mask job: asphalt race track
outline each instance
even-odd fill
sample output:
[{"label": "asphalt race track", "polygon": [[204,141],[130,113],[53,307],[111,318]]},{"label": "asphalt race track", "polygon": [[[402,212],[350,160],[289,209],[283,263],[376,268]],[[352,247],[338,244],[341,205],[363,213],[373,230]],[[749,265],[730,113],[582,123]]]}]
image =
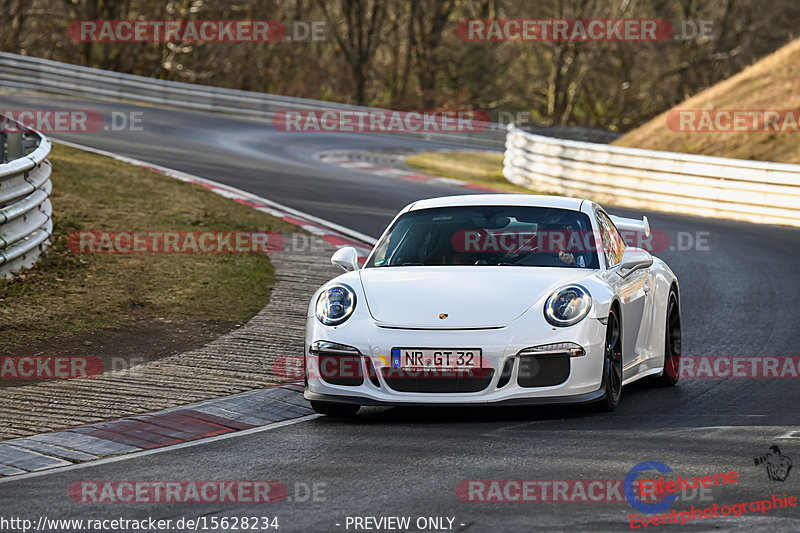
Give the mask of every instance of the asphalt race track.
[{"label": "asphalt race track", "polygon": [[[422,408],[364,409],[352,423],[321,418],[233,438],[24,479],[0,481],[0,504],[7,515],[56,518],[171,518],[207,516],[278,516],[281,531],[356,531],[346,517],[409,516],[413,527],[418,517],[451,517],[455,531],[629,531],[629,515],[635,510],[626,502],[472,502],[460,500],[455,488],[464,480],[623,480],[634,465],[644,461],[659,461],[688,477],[737,471],[738,483],[714,489],[704,498],[690,494],[673,506],[677,511],[771,498],[771,494],[799,494],[800,473],[792,470],[785,481],[772,481],[754,459],[776,445],[789,457],[800,462],[800,391],[797,379],[685,379],[674,389],[653,389],[637,386],[624,388],[621,406],[613,414],[595,414],[584,408],[442,409]],[[314,154],[331,149],[443,148],[448,145],[383,135],[281,133],[268,124],[211,114],[70,99],[0,95],[2,109],[94,109],[107,115],[112,111],[143,111],[143,131],[59,134],[55,137],[137,158],[223,182],[375,237],[402,206],[416,199],[469,192],[464,188],[383,177],[324,164]],[[685,356],[800,356],[800,275],[800,230],[646,212],[654,230],[664,230],[677,242],[679,234],[707,236],[707,247],[659,252],[680,278]],[[67,495],[72,482],[90,480],[277,480],[289,488],[288,500],[270,505],[214,504],[76,504]],[[690,522],[681,529],[697,531],[796,531],[800,522],[800,506]],[[318,483],[325,493],[305,500],[302,486]],[[650,526],[648,532],[672,526]]]}]

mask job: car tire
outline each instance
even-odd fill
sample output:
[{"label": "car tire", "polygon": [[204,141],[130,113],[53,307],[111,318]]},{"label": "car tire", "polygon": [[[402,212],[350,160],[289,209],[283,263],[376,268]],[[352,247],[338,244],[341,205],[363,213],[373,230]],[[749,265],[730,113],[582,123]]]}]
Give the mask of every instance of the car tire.
[{"label": "car tire", "polygon": [[316,413],[336,418],[351,418],[355,416],[361,407],[360,405],[335,403],[315,401],[310,401],[311,405]]},{"label": "car tire", "polygon": [[675,291],[671,290],[668,296],[666,317],[665,340],[665,353],[664,364],[661,374],[652,380],[653,385],[661,387],[669,387],[674,386],[678,383],[680,376],[681,338],[680,309],[679,309],[677,295]]},{"label": "car tire", "polygon": [[622,340],[621,321],[616,310],[613,306],[609,312],[606,335],[602,385],[604,392],[603,398],[594,403],[594,407],[598,410],[604,412],[610,412],[615,410],[621,398],[622,382]]}]

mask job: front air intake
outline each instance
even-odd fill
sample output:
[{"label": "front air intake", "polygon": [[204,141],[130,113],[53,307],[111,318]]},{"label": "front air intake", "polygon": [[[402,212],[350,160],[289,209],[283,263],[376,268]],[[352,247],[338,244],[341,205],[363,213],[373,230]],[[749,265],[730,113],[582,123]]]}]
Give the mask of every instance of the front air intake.
[{"label": "front air intake", "polygon": [[382,368],[383,379],[391,389],[400,392],[431,393],[473,393],[485,390],[491,382],[495,371],[490,368],[473,369],[468,371],[446,370],[425,370],[390,368]]}]

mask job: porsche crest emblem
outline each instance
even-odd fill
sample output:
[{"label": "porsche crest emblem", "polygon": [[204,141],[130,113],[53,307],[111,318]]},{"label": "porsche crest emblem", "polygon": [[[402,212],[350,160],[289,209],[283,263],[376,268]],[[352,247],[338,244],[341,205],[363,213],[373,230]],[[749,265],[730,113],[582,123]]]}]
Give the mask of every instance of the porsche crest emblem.
[{"label": "porsche crest emblem", "polygon": [[445,320],[449,315],[446,313],[441,313],[438,315],[439,319]]}]

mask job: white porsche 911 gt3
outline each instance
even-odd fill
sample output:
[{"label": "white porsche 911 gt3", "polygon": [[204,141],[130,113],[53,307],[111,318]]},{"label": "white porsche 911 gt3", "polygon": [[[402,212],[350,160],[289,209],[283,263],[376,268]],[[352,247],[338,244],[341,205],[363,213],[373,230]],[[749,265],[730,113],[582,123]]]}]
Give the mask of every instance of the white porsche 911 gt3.
[{"label": "white porsche 911 gt3", "polygon": [[355,248],[339,248],[331,260],[348,271],[328,282],[314,294],[308,310],[305,350],[305,397],[317,412],[334,416],[353,416],[362,405],[555,404],[593,403],[603,410],[613,410],[619,402],[623,385],[645,378],[659,386],[672,386],[678,381],[681,337],[678,282],[665,262],[626,242],[650,238],[648,221],[609,216],[600,205],[588,200],[550,196],[494,194],[436,198],[413,202],[396,216],[360,269]]}]

